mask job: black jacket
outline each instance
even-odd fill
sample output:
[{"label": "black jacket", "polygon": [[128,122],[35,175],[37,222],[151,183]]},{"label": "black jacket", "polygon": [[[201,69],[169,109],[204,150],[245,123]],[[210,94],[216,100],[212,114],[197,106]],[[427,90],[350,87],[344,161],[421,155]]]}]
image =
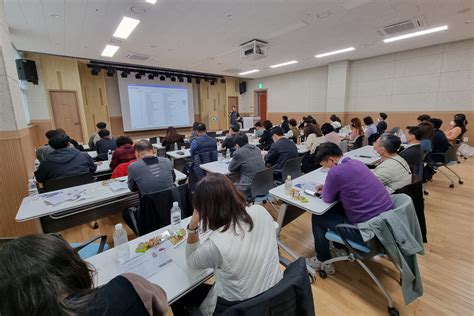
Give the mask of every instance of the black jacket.
[{"label": "black jacket", "polygon": [[420,144],[417,144],[410,146],[405,149],[403,148],[399,151],[399,155],[406,160],[406,161],[410,167],[412,174],[418,174],[418,170],[425,156],[425,154],[422,149]]},{"label": "black jacket", "polygon": [[377,124],[376,128],[377,126],[377,131],[379,135],[383,134],[387,129],[387,123],[385,121],[381,121]]},{"label": "black jacket", "polygon": [[47,180],[61,178],[86,173],[96,172],[97,167],[92,158],[85,152],[81,152],[74,148],[64,148],[62,149],[57,149],[50,153],[43,162],[39,165],[38,169],[35,173],[36,180],[41,183],[43,183]]},{"label": "black jacket", "polygon": [[95,147],[98,154],[97,159],[97,160],[102,161],[108,160],[108,152],[109,150],[114,151],[116,148],[116,140],[112,138],[101,138],[95,145]]},{"label": "black jacket", "polygon": [[262,149],[265,150],[269,150],[273,142],[272,136],[270,131],[265,129],[262,136],[259,141],[260,144]]},{"label": "black jacket", "polygon": [[443,153],[447,152],[450,146],[450,144],[444,132],[438,129],[439,130],[435,130],[432,143],[432,152],[435,153]]},{"label": "black jacket", "polygon": [[281,139],[271,145],[270,151],[268,153],[265,157],[265,163],[270,165],[275,166],[275,170],[281,170],[288,159],[296,158],[299,156],[297,147],[296,147],[295,143],[290,140],[285,138],[281,138]]},{"label": "black jacket", "polygon": [[289,122],[286,120],[282,122],[281,127],[284,131],[285,133],[289,133],[288,132],[290,129]]}]

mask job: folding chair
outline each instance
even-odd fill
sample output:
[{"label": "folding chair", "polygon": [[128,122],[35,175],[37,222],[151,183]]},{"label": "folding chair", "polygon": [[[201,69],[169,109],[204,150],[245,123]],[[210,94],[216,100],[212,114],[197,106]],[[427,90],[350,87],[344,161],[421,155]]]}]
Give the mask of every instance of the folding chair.
[{"label": "folding chair", "polygon": [[44,187],[44,191],[47,192],[59,190],[80,185],[91,183],[96,181],[96,180],[92,173],[85,173],[61,178],[53,179],[46,180]]}]

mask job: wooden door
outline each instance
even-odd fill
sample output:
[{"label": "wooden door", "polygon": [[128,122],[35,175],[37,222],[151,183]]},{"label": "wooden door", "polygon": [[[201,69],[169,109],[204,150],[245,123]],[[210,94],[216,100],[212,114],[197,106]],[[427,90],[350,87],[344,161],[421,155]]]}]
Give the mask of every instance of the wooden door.
[{"label": "wooden door", "polygon": [[260,121],[263,121],[267,119],[267,96],[266,91],[260,91],[262,92],[257,92],[258,104],[258,112],[260,113],[256,113],[259,117],[260,115]]},{"label": "wooden door", "polygon": [[82,141],[83,139],[81,125],[79,115],[77,99],[76,92],[62,91],[50,91],[51,103],[53,111],[54,120],[56,128],[61,128],[65,130],[68,136],[75,140]]}]

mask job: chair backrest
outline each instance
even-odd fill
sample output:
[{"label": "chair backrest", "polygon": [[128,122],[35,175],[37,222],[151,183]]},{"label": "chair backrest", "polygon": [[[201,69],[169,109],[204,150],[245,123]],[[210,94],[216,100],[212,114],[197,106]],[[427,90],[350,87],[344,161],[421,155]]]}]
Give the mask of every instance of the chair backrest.
[{"label": "chair backrest", "polygon": [[72,176],[54,179],[46,180],[44,187],[44,191],[47,192],[54,191],[67,188],[94,182],[96,180],[92,173],[85,173]]},{"label": "chair backrest", "polygon": [[190,147],[190,143],[188,142],[184,142],[184,141],[182,142],[178,142],[178,146],[180,150],[183,146],[187,149],[191,148]]},{"label": "chair backrest", "polygon": [[268,195],[269,191],[275,186],[274,184],[273,171],[273,167],[271,167],[257,172],[254,177],[250,186],[250,190],[252,198],[253,199],[258,196],[263,196]]},{"label": "chair backrest", "polygon": [[392,134],[398,134],[398,132],[400,129],[400,127],[393,127],[390,132]]},{"label": "chair backrest", "polygon": [[216,136],[216,132],[207,132],[207,135],[210,137],[214,138],[215,140]]},{"label": "chair backrest", "polygon": [[156,144],[157,142],[157,138],[159,137],[150,137],[149,140],[151,144]]},{"label": "chair backrest", "polygon": [[303,157],[298,157],[296,158],[290,159],[286,161],[282,169],[281,168],[282,180],[284,182],[289,174],[293,180],[294,179],[301,176],[302,174],[301,169],[301,165]]},{"label": "chair backrest", "polygon": [[379,135],[378,133],[373,133],[375,134],[371,134],[368,138],[368,145],[373,145],[374,142],[378,139]]},{"label": "chair backrest", "polygon": [[214,315],[230,316],[245,315],[288,315],[311,316],[315,315],[315,310],[310,282],[304,258],[299,258],[288,266],[284,273],[283,279],[274,286],[266,291],[252,298],[238,302],[230,302],[218,297],[217,303]]},{"label": "chair backrest", "polygon": [[451,146],[450,147],[446,153],[446,156],[445,163],[453,162],[458,160],[457,153],[457,152],[459,148],[460,144],[455,144]]},{"label": "chair backrest", "polygon": [[363,135],[357,137],[353,144],[352,149],[357,149],[363,147],[363,143],[365,138],[365,136]]},{"label": "chair backrest", "polygon": [[166,157],[166,153],[167,149],[164,147],[156,149],[157,155],[157,156],[162,157]]},{"label": "chair backrest", "polygon": [[143,195],[140,200],[140,206],[137,217],[137,227],[139,236],[143,235],[168,225],[171,223],[170,212],[174,201],[178,202],[181,209],[181,217],[184,218],[191,216],[193,211],[191,199],[191,195],[189,189],[188,184],[185,184],[171,189]]},{"label": "chair backrest", "polygon": [[251,127],[250,129],[249,127],[248,133],[254,133],[255,129],[255,127]]}]

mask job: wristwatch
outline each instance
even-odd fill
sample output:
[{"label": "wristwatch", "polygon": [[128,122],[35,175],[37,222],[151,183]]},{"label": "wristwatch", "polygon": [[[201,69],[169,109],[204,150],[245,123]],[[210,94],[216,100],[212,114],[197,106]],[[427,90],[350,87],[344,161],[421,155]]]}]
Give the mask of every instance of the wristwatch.
[{"label": "wristwatch", "polygon": [[196,226],[196,228],[195,229],[191,229],[189,226],[189,223],[186,228],[187,232],[190,234],[194,234],[198,233],[199,227],[200,226]]}]

